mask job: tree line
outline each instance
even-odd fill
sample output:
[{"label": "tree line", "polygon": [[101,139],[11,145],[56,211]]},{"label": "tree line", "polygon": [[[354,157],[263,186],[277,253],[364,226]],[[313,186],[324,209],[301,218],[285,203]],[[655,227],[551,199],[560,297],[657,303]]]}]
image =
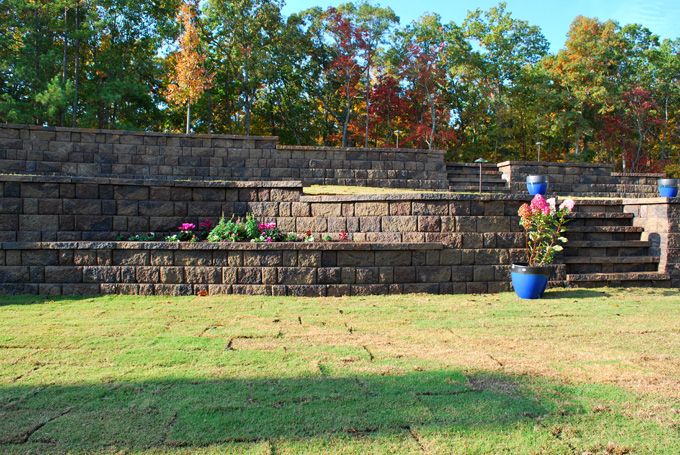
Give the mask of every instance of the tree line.
[{"label": "tree line", "polygon": [[432,12],[403,25],[392,9],[367,2],[342,4],[336,8],[312,8],[284,17],[282,0],[99,0],[0,0],[0,122],[161,131],[186,131],[280,136],[282,143],[378,147],[400,146],[445,149],[452,160],[469,161],[481,156],[489,160],[535,159],[540,150],[542,160],[577,160],[615,163],[625,171],[680,170],[680,39],[662,39],[640,24],[624,24],[579,16],[573,20],[563,47],[554,54],[540,28],[513,16],[504,2],[487,10],[472,10],[461,23],[447,22]]}]

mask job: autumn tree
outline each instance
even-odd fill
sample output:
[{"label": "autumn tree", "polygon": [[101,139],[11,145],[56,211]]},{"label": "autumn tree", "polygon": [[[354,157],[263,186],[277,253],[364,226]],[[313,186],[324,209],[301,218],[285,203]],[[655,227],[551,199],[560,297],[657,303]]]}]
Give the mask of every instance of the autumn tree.
[{"label": "autumn tree", "polygon": [[365,71],[364,90],[365,117],[364,130],[364,146],[369,147],[370,114],[372,77],[372,71],[377,64],[376,59],[377,55],[380,51],[380,47],[386,44],[386,39],[392,28],[399,23],[399,18],[391,8],[372,5],[366,1],[357,5],[350,3],[340,5],[338,9],[357,25],[362,35],[364,43],[364,55],[363,53]]},{"label": "autumn tree", "polygon": [[182,28],[182,32],[179,41],[180,50],[173,56],[171,81],[168,86],[167,97],[173,103],[180,106],[186,105],[186,135],[191,132],[191,105],[199,99],[210,86],[212,81],[212,75],[207,72],[204,66],[205,58],[199,51],[199,38],[195,24],[196,18],[195,5],[190,3],[183,3],[176,17]]}]

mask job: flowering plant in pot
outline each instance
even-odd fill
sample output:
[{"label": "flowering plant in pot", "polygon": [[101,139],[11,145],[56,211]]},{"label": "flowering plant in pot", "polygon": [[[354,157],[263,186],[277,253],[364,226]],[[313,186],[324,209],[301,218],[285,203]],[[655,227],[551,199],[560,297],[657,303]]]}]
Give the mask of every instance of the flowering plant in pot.
[{"label": "flowering plant in pot", "polygon": [[549,279],[551,270],[549,266],[553,262],[555,254],[563,250],[563,244],[567,242],[565,225],[569,220],[568,216],[573,210],[575,204],[573,200],[567,199],[558,208],[554,197],[546,200],[542,195],[536,195],[529,204],[523,204],[518,211],[520,222],[526,233],[527,264],[512,264],[511,273],[513,287],[518,296],[525,299],[537,299],[543,295]]}]

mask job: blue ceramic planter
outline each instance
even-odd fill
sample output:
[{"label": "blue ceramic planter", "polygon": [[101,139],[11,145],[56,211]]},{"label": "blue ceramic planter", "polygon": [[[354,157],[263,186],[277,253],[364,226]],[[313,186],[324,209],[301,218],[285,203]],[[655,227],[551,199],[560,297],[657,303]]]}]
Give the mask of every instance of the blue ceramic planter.
[{"label": "blue ceramic planter", "polygon": [[662,197],[677,197],[678,193],[678,183],[676,179],[658,179],[659,195]]},{"label": "blue ceramic planter", "polygon": [[526,177],[526,183],[528,192],[533,196],[538,195],[536,194],[544,195],[547,193],[548,187],[548,180],[546,176],[538,175],[531,175]]},{"label": "blue ceramic planter", "polygon": [[511,271],[512,284],[517,296],[523,299],[540,299],[543,295],[547,286],[550,274],[550,269],[546,267],[531,267],[520,264],[512,264]]}]

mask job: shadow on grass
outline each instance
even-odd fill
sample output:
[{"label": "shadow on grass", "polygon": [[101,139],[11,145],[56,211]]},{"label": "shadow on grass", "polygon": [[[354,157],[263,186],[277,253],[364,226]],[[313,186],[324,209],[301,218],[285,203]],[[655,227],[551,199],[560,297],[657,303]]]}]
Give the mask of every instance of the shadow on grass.
[{"label": "shadow on grass", "polygon": [[96,296],[79,296],[75,295],[61,296],[45,296],[25,294],[13,295],[4,295],[0,294],[0,307],[14,305],[23,305],[42,304],[50,302],[86,300],[98,297]]},{"label": "shadow on grass", "polygon": [[[0,388],[0,452],[7,450],[69,451],[126,450],[179,446],[190,448],[219,443],[268,441],[283,438],[301,439],[327,435],[356,436],[378,436],[408,432],[412,426],[474,431],[487,428],[500,431],[555,411],[557,404],[548,398],[538,396],[526,387],[526,379],[494,373],[463,374],[459,371],[439,371],[390,376],[368,375],[362,376],[203,380],[171,379],[156,381],[82,385],[49,386],[41,388],[10,386]],[[564,405],[565,395],[561,392],[560,399]]]},{"label": "shadow on grass", "polygon": [[604,291],[599,291],[587,289],[561,289],[551,289],[545,292],[543,299],[564,299],[575,298],[579,299],[592,298],[599,298],[608,297],[612,294]]}]

